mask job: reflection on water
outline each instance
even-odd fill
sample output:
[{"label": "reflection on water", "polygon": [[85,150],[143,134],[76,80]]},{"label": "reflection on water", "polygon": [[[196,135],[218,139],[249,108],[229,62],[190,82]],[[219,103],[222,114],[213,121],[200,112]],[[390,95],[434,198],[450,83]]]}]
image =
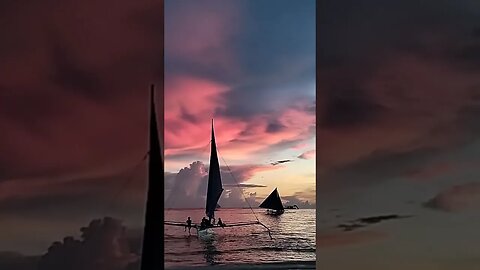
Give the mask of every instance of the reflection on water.
[{"label": "reflection on water", "polygon": [[[269,238],[268,234],[262,226],[249,226],[225,228],[212,230],[205,236],[197,237],[193,228],[191,237],[182,227],[165,226],[165,266],[191,266],[238,263],[258,263],[315,260],[315,209],[301,209],[299,210],[287,210],[282,216],[266,216],[262,210],[256,210],[258,218],[271,229],[274,240]],[[250,221],[255,221],[254,217],[249,209],[223,209],[215,214],[226,223],[232,223]],[[175,221],[184,221],[187,216],[191,216],[194,222],[198,224],[204,213],[203,209],[193,210],[166,210],[166,220]]]},{"label": "reflection on water", "polygon": [[215,241],[214,237],[210,237],[206,239],[202,239],[203,244],[204,248],[204,257],[207,263],[211,265],[215,264],[215,256],[216,256],[218,251],[217,250],[215,246]]}]

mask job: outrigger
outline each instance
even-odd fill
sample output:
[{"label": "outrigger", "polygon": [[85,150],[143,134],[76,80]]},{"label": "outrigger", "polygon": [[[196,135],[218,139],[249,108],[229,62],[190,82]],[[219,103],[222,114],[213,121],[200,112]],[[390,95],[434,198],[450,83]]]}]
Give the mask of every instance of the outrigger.
[{"label": "outrigger", "polygon": [[[216,224],[211,220],[215,221],[215,210],[219,207],[218,202],[224,189],[223,189],[220,171],[220,167],[218,159],[215,139],[213,118],[212,120],[211,141],[211,146],[210,161],[208,177],[208,184],[206,201],[205,212],[209,222],[203,222],[200,224],[191,223],[190,227],[195,229],[198,237],[202,233],[208,232],[209,229],[225,228],[232,227],[255,225],[263,226],[267,231],[271,239],[272,238],[270,230],[267,226],[260,222],[250,205],[250,208],[257,221],[232,223],[226,223]],[[164,221],[165,225],[185,227],[189,227],[186,222],[168,221]]]}]

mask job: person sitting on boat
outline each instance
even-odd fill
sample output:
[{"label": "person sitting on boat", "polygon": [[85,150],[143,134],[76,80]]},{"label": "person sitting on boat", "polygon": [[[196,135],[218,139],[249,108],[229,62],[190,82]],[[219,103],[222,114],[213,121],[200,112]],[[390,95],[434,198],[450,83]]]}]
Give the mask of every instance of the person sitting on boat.
[{"label": "person sitting on boat", "polygon": [[207,221],[205,217],[203,217],[201,222],[200,227],[202,229],[206,227],[207,225]]},{"label": "person sitting on boat", "polygon": [[218,218],[218,220],[217,224],[222,227],[226,226],[225,225],[222,221],[221,218]]},{"label": "person sitting on boat", "polygon": [[190,217],[188,217],[187,222],[186,220],[187,226],[185,226],[185,232],[187,228],[188,226],[189,234],[190,234],[191,227],[192,223],[192,221]]},{"label": "person sitting on boat", "polygon": [[211,218],[207,219],[209,220],[205,219],[206,223],[206,226],[209,227],[211,226]]}]

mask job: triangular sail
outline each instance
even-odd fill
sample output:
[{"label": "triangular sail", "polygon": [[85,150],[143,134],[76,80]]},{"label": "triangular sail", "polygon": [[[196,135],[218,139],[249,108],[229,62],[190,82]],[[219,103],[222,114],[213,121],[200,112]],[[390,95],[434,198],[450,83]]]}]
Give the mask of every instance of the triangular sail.
[{"label": "triangular sail", "polygon": [[210,218],[214,218],[214,213],[217,206],[218,201],[223,191],[220,170],[217,153],[216,146],[215,137],[214,132],[213,121],[212,119],[211,149],[209,170],[208,185],[207,189],[206,208],[206,215]]},{"label": "triangular sail", "polygon": [[277,188],[275,188],[275,190],[258,206],[261,208],[271,209],[276,210],[284,210],[284,207],[281,200],[280,196],[277,190]]},{"label": "triangular sail", "polygon": [[163,180],[164,171],[163,162],[160,147],[160,143],[158,133],[156,116],[154,98],[154,87],[152,84],[151,89],[150,128],[148,174],[148,189],[146,207],[145,221],[142,253],[141,266],[141,270],[155,270],[163,268],[162,260],[163,248],[163,235],[164,227],[162,217],[164,209],[162,208],[163,202]]}]

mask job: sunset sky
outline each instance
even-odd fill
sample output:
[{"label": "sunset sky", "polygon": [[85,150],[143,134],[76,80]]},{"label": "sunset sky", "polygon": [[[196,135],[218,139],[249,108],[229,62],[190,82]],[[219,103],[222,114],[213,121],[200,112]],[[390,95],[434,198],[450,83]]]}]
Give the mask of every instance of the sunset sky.
[{"label": "sunset sky", "polygon": [[[44,254],[52,243],[70,235],[79,237],[81,228],[89,224],[91,220],[109,215],[119,219],[130,229],[140,228],[143,223],[146,183],[146,162],[141,162],[147,151],[148,135],[149,85],[162,83],[162,66],[165,65],[166,102],[165,106],[166,194],[179,170],[195,162],[197,171],[182,170],[182,175],[194,174],[198,178],[186,177],[190,181],[204,176],[203,167],[208,165],[208,143],[210,139],[210,118],[215,118],[218,149],[251,200],[259,200],[277,186],[285,202],[302,203],[308,199],[311,208],[315,200],[314,130],[315,118],[315,27],[313,0],[297,5],[290,1],[277,1],[273,11],[269,2],[245,1],[174,1],[166,2],[165,54],[166,64],[161,61],[163,45],[161,8],[158,1],[66,1],[60,2],[10,1],[0,4],[0,32],[5,38],[0,45],[0,186],[0,266],[4,259],[21,258],[4,251],[13,251],[28,255]],[[226,195],[221,201],[222,206],[246,206],[238,189],[231,189],[232,179],[224,173]],[[184,182],[177,196],[193,193],[195,198],[178,207],[204,206],[204,200],[198,196],[200,188],[193,182]],[[269,164],[286,158],[293,161],[274,166]],[[157,111],[159,119],[164,119],[160,106]],[[163,96],[157,93],[157,102]]]},{"label": "sunset sky", "polygon": [[[147,152],[148,134],[149,87],[151,83],[161,84],[163,78],[161,55],[163,47],[161,2],[148,1],[25,1],[3,1],[0,5],[0,33],[3,38],[0,47],[0,207],[0,264],[3,258],[1,251],[16,251],[26,254],[44,254],[53,241],[60,241],[67,235],[80,235],[80,228],[87,225],[92,219],[110,215],[123,220],[130,227],[142,225],[145,199],[146,171],[145,162],[139,163]],[[157,115],[162,118],[160,107]]]},{"label": "sunset sky", "polygon": [[[158,117],[165,120],[165,191],[167,207],[203,207],[206,187],[211,119],[215,119],[216,136],[225,191],[220,203],[222,207],[247,206],[240,191],[256,204],[277,186],[285,203],[317,208],[317,257],[319,269],[420,270],[477,270],[480,263],[480,178],[480,4],[479,0],[437,1],[319,0],[315,27],[315,0],[165,0],[165,40],[162,34],[162,12],[158,1],[144,0],[129,1],[66,0],[62,1],[0,1],[0,170],[0,267],[12,260],[24,261],[45,253],[52,242],[76,235],[94,219],[108,215],[119,219],[130,229],[142,228],[147,175],[144,158],[148,148],[149,85],[165,83],[165,112],[158,108]],[[122,229],[116,220],[103,230],[116,236]],[[235,189],[224,159],[243,189]],[[165,64],[160,58],[165,45]],[[116,251],[116,242],[106,247]],[[315,49],[315,29],[318,37]]]},{"label": "sunset sky", "polygon": [[[353,1],[333,1],[319,1],[318,18],[319,90],[317,94],[317,200],[317,258],[320,269],[420,270],[466,270],[477,269],[480,264],[479,238],[480,218],[480,142],[479,138],[480,114],[480,1]],[[345,232],[337,225],[349,225],[352,230]],[[374,217],[363,221],[356,219]]]},{"label": "sunset sky", "polygon": [[[244,193],[258,205],[276,186],[285,203],[303,204],[307,200],[311,203],[303,206],[312,208],[315,200],[315,0],[306,0],[299,3],[289,0],[276,1],[166,0],[165,5],[165,144],[167,180],[167,197],[172,196],[166,205],[170,207],[193,207],[204,204],[207,180],[205,170],[208,166],[211,118],[214,118],[217,147],[220,154],[220,164],[231,168],[236,181],[242,183]],[[225,167],[222,174],[226,192],[220,200],[221,207],[247,206],[238,188],[232,187],[235,182]],[[291,160],[277,165],[270,164],[282,160]],[[178,171],[185,167],[182,173],[177,175]]]}]

